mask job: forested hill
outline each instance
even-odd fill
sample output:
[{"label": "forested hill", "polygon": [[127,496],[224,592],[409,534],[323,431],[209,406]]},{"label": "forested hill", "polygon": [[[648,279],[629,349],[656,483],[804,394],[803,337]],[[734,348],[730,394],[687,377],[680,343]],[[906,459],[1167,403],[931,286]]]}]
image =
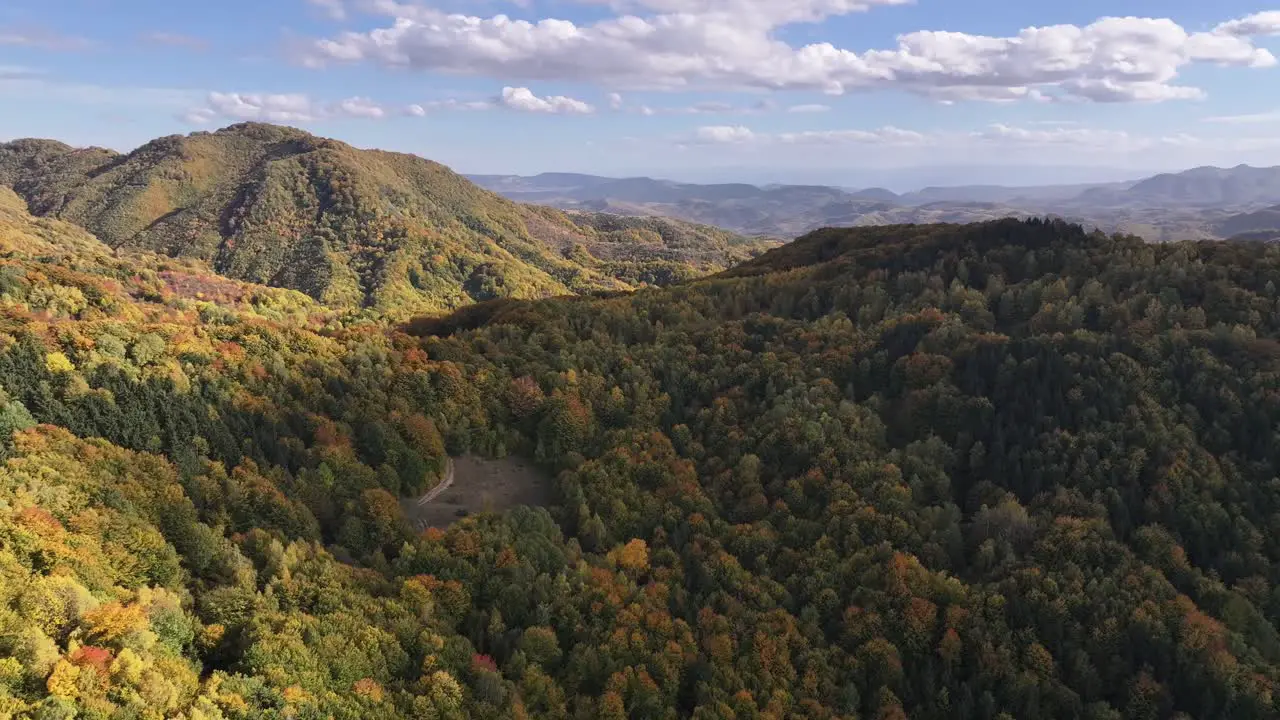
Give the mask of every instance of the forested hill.
[{"label": "forested hill", "polygon": [[[491,301],[401,327],[347,323],[303,294],[203,276],[198,267],[142,253],[123,260],[71,227],[15,214],[19,242],[0,245],[0,711],[21,718],[72,717],[534,719],[807,718],[817,719],[1276,718],[1280,667],[1280,449],[1273,433],[1280,416],[1280,247],[1259,243],[1150,245],[1061,223],[1019,222],[824,231],[800,239],[741,270],[668,288],[602,297]],[[438,483],[448,454],[522,454],[556,475],[556,507],[470,516],[445,529],[413,533],[396,501]]]},{"label": "forested hill", "polygon": [[[1063,223],[1005,221],[978,225],[827,230],[812,234],[722,277],[619,299],[479,304],[451,320],[418,326],[449,337],[423,339],[429,355],[478,363],[493,380],[494,414],[555,402],[569,417],[554,424],[524,420],[543,457],[562,466],[563,528],[589,552],[607,553],[636,537],[646,542],[649,563],[627,579],[581,641],[583,662],[563,677],[571,696],[614,689],[632,717],[662,717],[661,707],[683,717],[1076,718],[1276,718],[1280,657],[1280,546],[1277,423],[1280,418],[1280,249],[1232,243],[1162,245],[1090,233]],[[624,650],[605,637],[632,621],[641,633]],[[661,619],[633,620],[657,595]],[[581,695],[570,707],[594,707]]]},{"label": "forested hill", "polygon": [[0,145],[0,185],[10,185],[27,200],[32,212],[78,223],[109,245],[207,261],[219,273],[232,278],[299,290],[335,308],[368,308],[399,317],[448,309],[497,296],[531,298],[668,283],[720,270],[771,245],[712,228],[662,219],[621,219],[603,214],[572,214],[513,203],[480,188],[441,165],[412,155],[365,150],[284,127],[246,122],[215,132],[160,138],[124,155],[101,149],[76,149],[52,140],[22,140]]}]

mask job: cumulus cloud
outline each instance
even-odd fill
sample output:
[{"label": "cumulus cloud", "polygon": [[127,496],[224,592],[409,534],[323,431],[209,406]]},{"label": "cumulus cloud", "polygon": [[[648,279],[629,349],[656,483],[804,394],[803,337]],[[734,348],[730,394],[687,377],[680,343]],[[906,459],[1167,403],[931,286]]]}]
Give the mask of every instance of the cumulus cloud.
[{"label": "cumulus cloud", "polygon": [[349,117],[359,117],[373,119],[380,119],[386,116],[386,110],[367,98],[359,97],[354,97],[343,100],[336,104],[334,109],[337,114]]},{"label": "cumulus cloud", "polygon": [[608,93],[607,98],[610,109],[617,110],[622,109],[624,102],[622,96],[618,93]]},{"label": "cumulus cloud", "polygon": [[365,62],[420,71],[541,80],[589,82],[623,88],[679,90],[692,88],[806,90],[835,94],[882,88],[900,88],[942,100],[1012,101],[1065,98],[1098,102],[1152,102],[1200,97],[1200,89],[1176,84],[1183,68],[1197,62],[1244,67],[1270,67],[1278,61],[1252,39],[1280,31],[1280,13],[1268,12],[1228,21],[1207,32],[1190,32],[1168,18],[1106,17],[1084,26],[1062,25],[1027,28],[1005,38],[944,31],[916,31],[899,36],[895,47],[857,51],[822,42],[796,47],[781,41],[773,31],[785,25],[866,10],[875,5],[898,4],[898,0],[620,0],[610,3],[623,14],[588,25],[550,18],[532,22],[501,15],[484,18],[384,0],[365,0],[365,9],[394,17],[391,25],[366,32],[349,32],[304,44],[300,58],[312,67],[337,62]]},{"label": "cumulus cloud", "polygon": [[[605,0],[607,4],[620,13],[635,14],[645,11],[661,14],[685,14],[731,18],[738,23],[769,27],[775,27],[789,24],[818,22],[830,17],[864,12],[879,6],[908,5],[914,0]],[[373,3],[387,9],[388,3]]]},{"label": "cumulus cloud", "polygon": [[1280,35],[1280,10],[1275,11],[1265,11],[1242,18],[1222,23],[1215,29],[1214,34],[1238,37],[1251,37]]},{"label": "cumulus cloud", "polygon": [[589,104],[580,100],[564,96],[555,96],[539,97],[526,87],[504,87],[497,99],[498,103],[509,109],[523,112],[557,114],[591,114],[595,109]]},{"label": "cumulus cloud", "polygon": [[697,129],[694,135],[695,142],[706,144],[741,144],[756,140],[758,136],[751,130],[743,126],[705,126]]},{"label": "cumulus cloud", "polygon": [[790,113],[818,113],[827,112],[831,110],[830,106],[822,104],[802,104],[790,106],[786,111]]},{"label": "cumulus cloud", "polygon": [[353,118],[380,119],[386,116],[386,110],[367,98],[353,97],[327,105],[317,103],[305,94],[220,93],[212,91],[203,107],[194,108],[181,115],[183,119],[192,124],[208,124],[216,120],[255,121],[278,123],[306,123],[328,118]]},{"label": "cumulus cloud", "polygon": [[204,124],[220,118],[250,121],[262,121],[283,123],[292,122],[308,122],[317,118],[319,113],[311,99],[303,94],[250,94],[213,92],[209,94],[207,106],[190,110],[184,118],[195,124]]}]

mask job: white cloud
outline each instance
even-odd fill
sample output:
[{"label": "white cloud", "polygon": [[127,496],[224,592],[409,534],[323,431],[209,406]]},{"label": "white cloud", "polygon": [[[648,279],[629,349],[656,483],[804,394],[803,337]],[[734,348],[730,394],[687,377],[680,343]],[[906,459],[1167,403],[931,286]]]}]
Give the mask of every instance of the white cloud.
[{"label": "white cloud", "polygon": [[386,110],[365,97],[354,97],[340,101],[334,108],[337,114],[352,117],[375,119],[380,119],[386,116]]},{"label": "white cloud", "polygon": [[[643,14],[647,11],[652,14],[685,14],[729,19],[738,24],[751,24],[772,27],[801,22],[817,22],[829,17],[864,12],[878,6],[909,5],[915,0],[574,0],[583,4],[605,6],[622,16]],[[440,11],[423,3],[403,2],[396,0],[355,0],[352,4],[367,13],[427,22],[440,16]],[[532,6],[530,2],[512,0],[512,4],[522,7]],[[309,0],[313,2],[340,2],[340,0]],[[470,4],[480,4],[474,0]]]},{"label": "white cloud", "polygon": [[1274,35],[1280,35],[1280,10],[1262,12],[1220,24],[1215,30],[1216,34],[1238,37],[1250,37]]},{"label": "white cloud", "polygon": [[610,109],[615,110],[620,110],[623,106],[623,99],[621,95],[615,92],[616,93],[608,93],[607,98]]},{"label": "white cloud", "polygon": [[858,52],[821,41],[797,48],[778,40],[774,30],[790,23],[811,21],[899,2],[888,0],[615,0],[615,11],[650,11],[649,15],[627,14],[584,25],[554,18],[531,22],[498,15],[489,18],[456,14],[385,0],[365,0],[365,9],[395,17],[391,26],[314,41],[303,48],[302,60],[309,65],[362,61],[419,71],[527,79],[590,82],[622,88],[681,90],[692,88],[806,90],[836,93],[896,87],[950,102],[963,100],[1006,101],[1062,98],[1098,102],[1152,102],[1200,97],[1203,91],[1176,83],[1183,68],[1197,62],[1244,67],[1267,67],[1278,64],[1274,54],[1253,44],[1252,38],[1278,32],[1280,13],[1269,12],[1225,22],[1208,32],[1189,32],[1169,18],[1106,17],[1086,26],[1062,25],[1027,28],[1005,38],[944,31],[911,32],[897,38],[896,47]]},{"label": "white cloud", "polygon": [[306,123],[329,118],[351,118],[380,119],[386,116],[385,109],[366,98],[353,97],[327,105],[318,104],[305,94],[213,93],[208,94],[206,105],[189,110],[180,117],[191,124],[207,124],[217,120],[254,121],[277,123]]},{"label": "white cloud", "polygon": [[684,14],[733,18],[736,23],[772,27],[789,24],[819,22],[826,18],[864,12],[879,6],[909,5],[913,0],[604,0],[607,4],[620,13],[636,13],[645,10],[660,14]]},{"label": "white cloud", "polygon": [[483,100],[465,101],[453,98],[431,101],[421,104],[427,111],[442,110],[488,110],[496,106],[496,101],[492,100]]},{"label": "white cloud", "polygon": [[477,111],[493,109],[497,104],[495,100],[479,100],[467,101],[454,98],[436,100],[410,104],[403,109],[403,114],[412,117],[425,117],[433,112],[442,111]]},{"label": "white cloud", "polygon": [[1063,145],[1098,148],[1129,149],[1136,145],[1149,143],[1150,140],[1132,137],[1128,132],[1076,127],[1058,127],[1046,129],[1029,129],[997,123],[982,131],[973,133],[969,136],[980,141],[999,144],[1040,146]]},{"label": "white cloud", "polygon": [[1204,122],[1235,125],[1244,124],[1269,123],[1280,123],[1280,109],[1267,112],[1235,115],[1215,116],[1207,117],[1203,119]]},{"label": "white cloud", "polygon": [[504,87],[496,101],[505,107],[514,110],[524,112],[555,114],[589,114],[594,112],[594,108],[586,102],[564,96],[555,96],[539,97],[526,87]]},{"label": "white cloud", "polygon": [[[1194,137],[1186,134],[1163,137],[1136,136],[1123,131],[1071,126],[1046,126],[1027,128],[996,123],[975,132],[953,131],[923,132],[891,126],[869,129],[842,129],[771,133],[757,133],[744,126],[712,126],[698,128],[691,137],[674,139],[679,144],[691,143],[707,145],[728,144],[751,144],[761,146],[799,146],[832,147],[853,145],[884,148],[912,148],[955,151],[968,150],[989,154],[997,147],[1013,151],[1061,149],[1065,151],[1104,154],[1143,151],[1163,146],[1200,147],[1220,141]],[[1279,137],[1272,144],[1280,145]]]},{"label": "white cloud", "polygon": [[786,110],[790,113],[821,113],[830,111],[832,107],[822,104],[801,104],[791,106]]},{"label": "white cloud", "polygon": [[249,94],[213,92],[209,94],[207,106],[189,111],[184,118],[193,123],[204,124],[220,118],[249,121],[262,121],[282,123],[293,122],[310,122],[319,115],[310,98],[302,94]]},{"label": "white cloud", "polygon": [[930,138],[921,133],[889,126],[873,130],[855,130],[810,131],[795,133],[784,133],[777,136],[778,141],[788,144],[808,144],[831,145],[853,144],[920,145],[929,142]]},{"label": "white cloud", "polygon": [[705,126],[697,129],[694,135],[695,142],[706,144],[738,144],[750,142],[757,139],[754,132],[743,126]]},{"label": "white cloud", "polygon": [[765,99],[749,105],[738,105],[721,101],[700,101],[687,106],[665,107],[655,108],[647,105],[635,107],[634,111],[646,116],[659,115],[751,115],[765,113],[776,109],[776,103],[769,99]]},{"label": "white cloud", "polygon": [[888,126],[872,130],[851,129],[792,132],[773,134],[756,132],[744,126],[705,126],[696,129],[691,138],[677,139],[679,143],[690,142],[707,145],[725,144],[782,145],[801,145],[824,146],[859,144],[912,146],[936,143],[945,136],[930,136],[919,132]]}]

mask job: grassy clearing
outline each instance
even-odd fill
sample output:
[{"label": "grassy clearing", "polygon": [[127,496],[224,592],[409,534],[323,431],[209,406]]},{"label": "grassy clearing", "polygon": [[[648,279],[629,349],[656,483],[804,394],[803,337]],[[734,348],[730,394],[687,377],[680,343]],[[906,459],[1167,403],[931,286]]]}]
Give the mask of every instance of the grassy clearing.
[{"label": "grassy clearing", "polygon": [[454,477],[452,485],[429,502],[420,505],[418,497],[402,500],[406,516],[419,531],[430,527],[445,528],[465,516],[480,512],[500,512],[520,505],[545,506],[551,503],[551,479],[535,468],[531,462],[515,457],[493,460],[469,456],[453,458]]}]

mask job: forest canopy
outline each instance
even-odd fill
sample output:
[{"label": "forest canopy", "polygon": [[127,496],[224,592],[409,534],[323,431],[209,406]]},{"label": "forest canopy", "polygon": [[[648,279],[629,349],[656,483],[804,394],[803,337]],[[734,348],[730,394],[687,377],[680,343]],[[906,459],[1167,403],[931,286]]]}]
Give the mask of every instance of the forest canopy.
[{"label": "forest canopy", "polygon": [[[1239,243],[1151,245],[1045,220],[819,231],[723,275],[628,294],[529,301],[502,299],[403,325],[352,321],[305,294],[217,277],[198,264],[140,253],[125,260],[73,227],[24,215],[10,200],[0,240],[0,715],[18,718],[775,718],[1271,718],[1280,714],[1275,689],[1280,677],[1280,450],[1274,436],[1280,413],[1280,247]],[[396,502],[439,483],[449,455],[525,456],[556,476],[555,506],[471,515],[442,530],[413,531]]]}]

